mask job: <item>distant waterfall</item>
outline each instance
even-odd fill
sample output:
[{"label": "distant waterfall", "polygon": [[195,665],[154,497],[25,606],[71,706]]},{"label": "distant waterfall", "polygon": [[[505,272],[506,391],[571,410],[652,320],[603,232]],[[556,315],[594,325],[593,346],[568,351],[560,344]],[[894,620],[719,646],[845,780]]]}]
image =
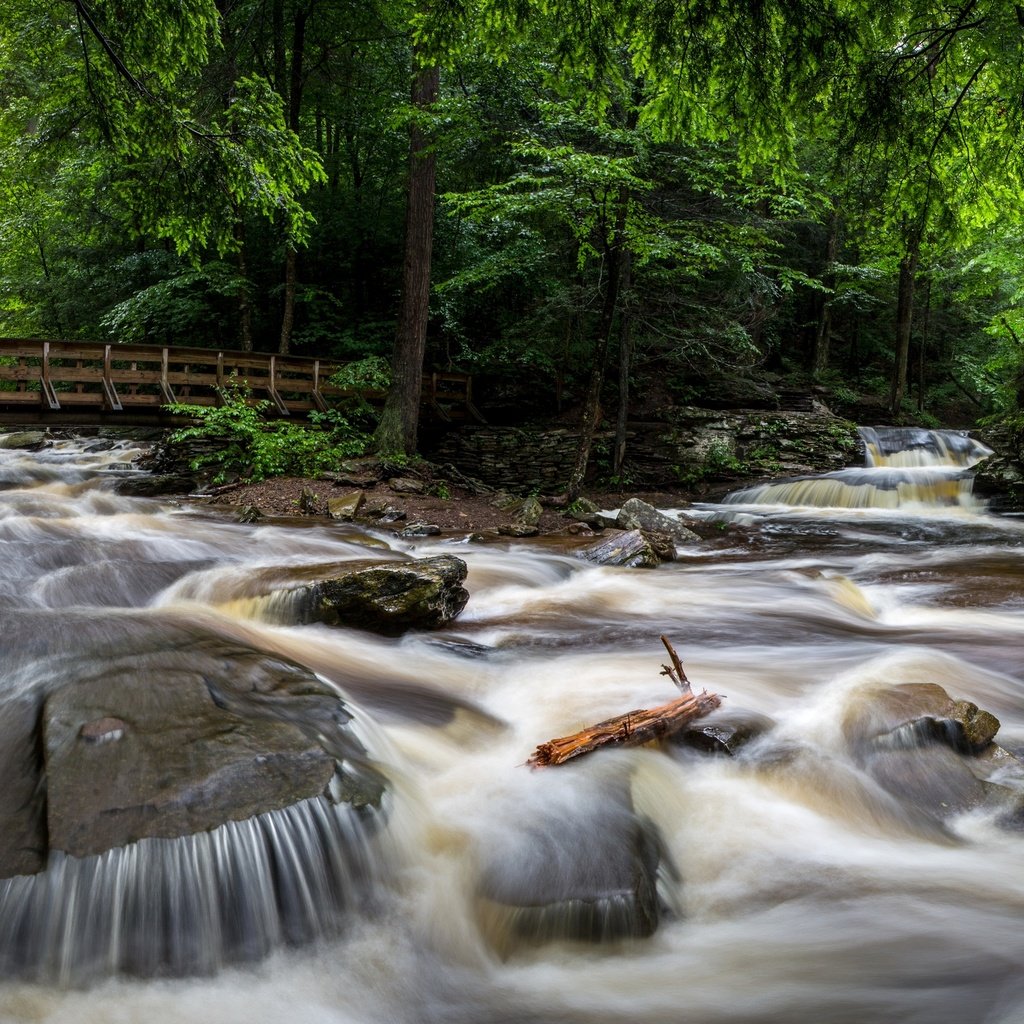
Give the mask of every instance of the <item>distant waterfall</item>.
[{"label": "distant waterfall", "polygon": [[805,476],[770,482],[731,493],[725,500],[729,504],[858,509],[869,508],[928,508],[955,507],[976,511],[981,507],[972,494],[973,476],[969,469],[991,453],[990,449],[960,431],[894,427],[860,427],[859,431],[865,447],[865,465],[816,476]]}]

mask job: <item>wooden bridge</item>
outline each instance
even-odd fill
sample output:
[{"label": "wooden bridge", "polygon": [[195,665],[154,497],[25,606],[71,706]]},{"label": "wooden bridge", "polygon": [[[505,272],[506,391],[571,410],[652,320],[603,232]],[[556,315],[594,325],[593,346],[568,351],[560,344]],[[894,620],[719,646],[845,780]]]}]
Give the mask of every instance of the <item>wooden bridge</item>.
[{"label": "wooden bridge", "polygon": [[[234,379],[247,384],[255,401],[267,400],[277,416],[305,415],[313,410],[325,412],[342,399],[358,396],[372,403],[383,403],[383,391],[337,387],[329,382],[332,375],[347,364],[337,361],[226,350],[52,340],[0,339],[0,420],[40,420],[60,422],[94,421],[136,423],[167,417],[165,407],[172,404],[215,405],[220,403],[220,391]],[[471,376],[457,373],[425,374],[422,400],[428,411],[443,422],[483,419],[472,404]]]}]

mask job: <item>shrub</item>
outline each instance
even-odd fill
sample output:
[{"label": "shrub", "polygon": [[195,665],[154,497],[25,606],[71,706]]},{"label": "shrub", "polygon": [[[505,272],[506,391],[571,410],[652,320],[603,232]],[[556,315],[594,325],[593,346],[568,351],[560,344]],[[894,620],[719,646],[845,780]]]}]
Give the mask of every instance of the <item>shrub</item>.
[{"label": "shrub", "polygon": [[252,482],[279,475],[316,476],[336,466],[341,459],[364,453],[370,438],[351,427],[343,416],[334,412],[320,417],[321,423],[310,426],[298,422],[264,419],[263,414],[272,404],[268,401],[253,401],[251,390],[246,382],[231,380],[219,393],[223,404],[213,407],[177,403],[165,407],[171,414],[191,417],[199,421],[196,425],[177,430],[170,437],[172,444],[193,440],[218,442],[217,448],[194,459],[191,467],[218,466],[214,481],[220,483],[233,474]]}]

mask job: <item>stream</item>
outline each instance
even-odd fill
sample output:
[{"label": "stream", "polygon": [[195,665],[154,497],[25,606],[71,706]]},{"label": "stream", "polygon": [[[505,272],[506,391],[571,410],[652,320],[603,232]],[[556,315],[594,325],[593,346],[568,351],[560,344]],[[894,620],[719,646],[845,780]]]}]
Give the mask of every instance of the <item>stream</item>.
[{"label": "stream", "polygon": [[[61,441],[37,453],[0,450],[0,621],[9,704],[54,678],[136,674],[154,688],[192,659],[211,657],[210,637],[306,667],[340,691],[367,762],[387,783],[384,807],[371,826],[340,814],[313,827],[284,811],[270,826],[274,863],[262,863],[244,821],[189,840],[156,839],[86,860],[60,854],[40,879],[5,882],[0,890],[0,955],[10,968],[0,986],[0,1022],[60,1024],[528,1024],[797,1024],[1023,1024],[1024,1012],[1024,836],[1013,795],[1024,794],[1024,765],[1007,755],[987,777],[1002,795],[974,801],[936,800],[921,779],[891,782],[907,761],[862,757],[856,731],[892,687],[932,683],[998,717],[1000,746],[1024,753],[1024,520],[990,516],[970,494],[970,466],[986,452],[963,434],[865,429],[866,465],[823,477],[765,485],[678,514],[723,523],[720,537],[679,547],[678,560],[649,571],[591,566],[554,541],[475,544],[455,535],[406,540],[341,524],[294,519],[243,525],[222,509],[118,496],[113,487],[137,454],[129,442]],[[261,567],[451,553],[468,563],[469,604],[448,628],[392,639],[341,627],[274,625],[244,593],[244,581]],[[721,694],[728,713],[759,724],[757,737],[732,758],[678,747],[605,750],[561,768],[531,771],[523,765],[537,743],[626,711],[666,703],[675,692],[661,671],[663,633],[675,643],[694,687]],[[172,971],[146,955],[145,928],[129,939],[117,933],[119,899],[146,890],[181,898],[182,960]],[[214,858],[229,866],[244,918],[231,938],[206,907],[225,877],[210,870]],[[271,919],[274,887],[293,886],[310,909],[302,927]],[[306,843],[324,845],[336,876],[305,877]],[[342,928],[317,916],[341,889]],[[17,773],[16,750],[0,751],[0,768]],[[649,888],[639,914],[637,885]]]}]

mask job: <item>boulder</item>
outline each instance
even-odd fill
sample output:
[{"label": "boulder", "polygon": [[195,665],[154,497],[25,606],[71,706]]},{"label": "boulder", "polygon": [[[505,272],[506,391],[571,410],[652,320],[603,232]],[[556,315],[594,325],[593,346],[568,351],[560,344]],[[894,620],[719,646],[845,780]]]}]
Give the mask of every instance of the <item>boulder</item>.
[{"label": "boulder", "polygon": [[935,817],[941,819],[973,809],[985,803],[989,795],[984,783],[977,778],[962,756],[945,746],[931,746],[923,749],[899,749],[874,751],[866,756],[864,766],[866,771],[883,789],[906,803]]},{"label": "boulder", "polygon": [[45,431],[29,430],[0,434],[0,449],[37,451],[45,446],[47,442],[47,435]]},{"label": "boulder", "polygon": [[943,744],[964,754],[976,754],[985,750],[993,740],[999,728],[999,720],[972,702],[953,699],[944,688],[936,684],[907,684],[883,689],[865,691],[847,713],[843,723],[844,734],[854,746],[890,749],[920,747],[934,743]]},{"label": "boulder", "polygon": [[479,885],[479,909],[485,933],[501,954],[509,954],[516,945],[565,940],[599,942],[649,937],[658,927],[662,910],[657,890],[658,869],[674,875],[674,868],[662,859],[662,842],[653,826],[637,817],[624,797],[614,789],[598,794],[583,786],[578,800],[539,808],[526,802],[522,808],[508,810],[507,831],[489,845]]},{"label": "boulder", "polygon": [[617,534],[580,549],[576,553],[579,558],[601,565],[636,568],[657,566],[662,562],[650,543],[638,529]]},{"label": "boulder", "polygon": [[641,530],[645,533],[665,535],[675,543],[686,544],[699,542],[700,538],[696,533],[682,525],[677,519],[667,515],[640,499],[630,498],[623,505],[616,518],[616,525],[623,530]]},{"label": "boulder", "polygon": [[354,519],[364,501],[364,492],[360,489],[341,496],[330,498],[327,502],[328,511],[331,518],[335,520],[349,522]]},{"label": "boulder", "polygon": [[300,624],[317,622],[365,629],[386,635],[397,635],[411,629],[431,629],[445,625],[461,612],[469,597],[462,584],[467,574],[466,563],[450,554],[408,561],[346,563],[336,566],[315,566],[293,571],[271,570],[255,576],[245,596],[257,596],[260,592],[273,596],[266,606],[266,614],[277,621]]},{"label": "boulder", "polygon": [[[346,727],[352,716],[335,690],[298,664],[171,618],[161,620],[125,615],[94,628],[94,623],[69,611],[66,624],[76,637],[75,657],[62,657],[57,672],[49,648],[56,638],[19,632],[17,616],[3,623],[10,646],[7,668],[19,682],[0,690],[0,767],[6,780],[0,798],[0,878],[43,871],[55,850],[82,858],[151,837],[173,838],[205,831],[327,794],[359,790],[367,801],[380,796],[379,777],[368,767],[365,749]],[[347,772],[354,776],[344,787],[337,779]]]}]

